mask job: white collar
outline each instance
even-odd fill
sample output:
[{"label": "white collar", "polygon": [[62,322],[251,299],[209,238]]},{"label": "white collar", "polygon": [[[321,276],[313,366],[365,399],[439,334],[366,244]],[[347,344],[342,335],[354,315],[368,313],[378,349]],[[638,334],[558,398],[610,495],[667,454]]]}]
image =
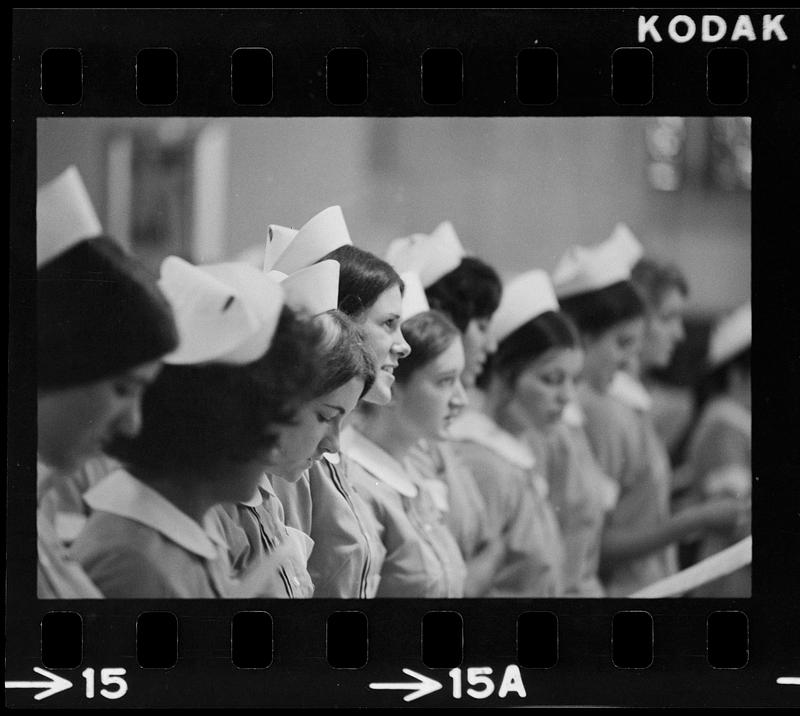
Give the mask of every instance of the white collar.
[{"label": "white collar", "polygon": [[269,477],[265,472],[261,477],[252,497],[248,500],[237,503],[249,507],[259,507],[263,502],[263,492],[265,492],[272,496],[276,496],[275,492]]},{"label": "white collar", "polygon": [[514,465],[524,469],[532,469],[537,462],[529,446],[498,426],[490,417],[485,414],[468,408],[450,424],[449,434],[454,440],[475,442],[485,447]]},{"label": "white collar", "polygon": [[585,415],[582,407],[577,400],[571,400],[565,407],[562,414],[562,421],[567,425],[571,427],[580,427],[584,425],[585,421]]},{"label": "white collar", "polygon": [[391,455],[351,426],[347,426],[342,432],[340,438],[342,452],[378,479],[404,496],[412,498],[417,495],[418,488],[410,478],[411,467],[405,463],[402,464]]},{"label": "white collar", "polygon": [[131,519],[156,530],[183,548],[209,560],[215,560],[218,556],[217,546],[226,548],[226,544],[213,521],[206,517],[202,526],[179,509],[159,493],[124,470],[117,469],[84,494],[83,499],[94,510],[99,510]]},{"label": "white collar", "polygon": [[614,397],[621,402],[626,405],[637,410],[648,411],[652,408],[652,398],[646,389],[638,379],[626,371],[618,370],[615,374],[608,390],[608,394]]}]

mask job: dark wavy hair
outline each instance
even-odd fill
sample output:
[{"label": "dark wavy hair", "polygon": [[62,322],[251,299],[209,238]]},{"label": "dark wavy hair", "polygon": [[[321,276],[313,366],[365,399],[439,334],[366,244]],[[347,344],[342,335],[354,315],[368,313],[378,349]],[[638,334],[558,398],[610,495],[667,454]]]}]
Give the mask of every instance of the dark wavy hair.
[{"label": "dark wavy hair", "polygon": [[426,289],[426,295],[431,308],[439,310],[448,315],[462,333],[466,332],[469,322],[475,319],[489,318],[498,308],[502,292],[502,284],[496,271],[490,266],[479,259],[467,256],[463,258],[459,266],[438,280]]},{"label": "dark wavy hair", "polygon": [[402,279],[390,264],[369,252],[351,245],[345,245],[330,252],[320,260],[332,259],[338,261],[340,266],[338,302],[338,308],[348,316],[357,318],[372,306],[383,293],[396,284],[402,293],[405,289]]},{"label": "dark wavy hair", "polygon": [[320,362],[315,346],[319,345],[321,329],[312,322],[300,320],[288,307],[284,306],[271,347],[264,356],[246,365],[211,363],[199,365],[165,365],[155,382],[145,392],[142,403],[142,429],[135,438],[118,437],[108,447],[107,452],[129,466],[152,470],[205,468],[209,465],[227,461],[247,462],[271,448],[278,438],[274,426],[292,422],[300,405],[313,397],[316,376],[320,374]]},{"label": "dark wavy hair", "polygon": [[407,382],[414,372],[428,363],[449,348],[455,339],[460,337],[461,333],[455,324],[443,313],[437,310],[430,310],[415,315],[403,322],[402,327],[403,336],[411,348],[411,353],[400,361],[394,373],[396,380],[401,384]]},{"label": "dark wavy hair", "polygon": [[522,325],[501,341],[495,354],[490,357],[484,372],[494,374],[510,387],[514,387],[519,377],[526,368],[550,349],[557,348],[576,348],[580,346],[580,338],[576,327],[568,315],[560,311],[547,311]]},{"label": "dark wavy hair", "polygon": [[560,308],[572,318],[581,334],[596,337],[620,323],[635,318],[644,317],[646,308],[643,297],[629,280],[623,280],[603,288],[565,297],[559,298]]},{"label": "dark wavy hair", "polygon": [[653,309],[657,308],[669,289],[676,289],[686,299],[689,294],[689,288],[687,280],[684,274],[676,265],[663,263],[646,257],[639,260],[632,270],[631,277],[631,283],[637,288],[649,307]]},{"label": "dark wavy hair", "polygon": [[321,329],[321,335],[317,348],[320,358],[320,368],[313,391],[314,397],[318,397],[334,390],[345,384],[354,378],[360,378],[365,383],[361,395],[365,395],[371,387],[375,378],[374,358],[365,341],[362,331],[355,322],[338,309],[318,315],[315,319]]}]

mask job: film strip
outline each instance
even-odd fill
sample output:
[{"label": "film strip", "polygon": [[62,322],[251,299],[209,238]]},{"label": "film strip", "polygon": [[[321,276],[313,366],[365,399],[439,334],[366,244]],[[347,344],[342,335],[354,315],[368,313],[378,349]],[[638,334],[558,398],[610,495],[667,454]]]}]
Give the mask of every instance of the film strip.
[{"label": "film strip", "polygon": [[[6,705],[16,708],[203,707],[638,705],[788,706],[800,704],[800,532],[797,441],[800,343],[800,296],[791,239],[800,235],[796,208],[800,178],[800,14],[795,10],[392,10],[17,10],[12,13],[9,455],[7,516]],[[35,194],[37,175],[37,122],[45,119],[181,117],[457,117],[752,117],[752,276],[755,341],[752,596],[748,599],[676,599],[660,594],[645,600],[180,600],[45,601],[36,599],[34,338]]]}]

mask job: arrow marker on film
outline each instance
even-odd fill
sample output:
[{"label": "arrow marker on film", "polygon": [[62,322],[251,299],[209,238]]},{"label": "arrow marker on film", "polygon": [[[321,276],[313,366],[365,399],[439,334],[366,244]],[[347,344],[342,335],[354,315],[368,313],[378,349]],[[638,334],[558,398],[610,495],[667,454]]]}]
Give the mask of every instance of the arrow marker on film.
[{"label": "arrow marker on film", "polygon": [[779,677],[776,682],[781,685],[793,685],[800,686],[800,677]]},{"label": "arrow marker on film", "polygon": [[396,683],[369,683],[370,689],[397,690],[409,690],[412,692],[403,697],[404,701],[409,702],[417,699],[441,689],[442,687],[441,683],[436,680],[407,668],[401,669],[406,675],[418,679],[415,683],[400,682]]},{"label": "arrow marker on film", "polygon": [[45,689],[34,695],[34,700],[42,700],[67,689],[71,688],[73,684],[68,680],[39,667],[33,667],[34,671],[49,680],[45,681],[5,681],[5,689],[19,688],[24,689],[28,688]]}]

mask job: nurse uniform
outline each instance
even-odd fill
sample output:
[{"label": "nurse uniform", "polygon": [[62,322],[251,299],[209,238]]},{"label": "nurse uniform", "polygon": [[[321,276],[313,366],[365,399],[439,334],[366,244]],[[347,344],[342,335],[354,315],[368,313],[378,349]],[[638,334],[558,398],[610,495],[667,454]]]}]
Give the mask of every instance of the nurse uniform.
[{"label": "nurse uniform", "polygon": [[562,420],[546,438],[532,428],[524,435],[535,455],[546,467],[550,500],[556,514],[565,546],[564,579],[564,597],[603,597],[605,592],[598,576],[600,549],[605,518],[616,502],[618,489],[616,484],[602,472],[592,453],[583,426],[584,417],[578,404],[572,403],[567,406]]},{"label": "nurse uniform", "polygon": [[[254,497],[247,502],[236,504],[228,503],[216,506],[213,511],[226,545],[231,566],[231,576],[238,584],[236,597],[243,598],[310,598],[314,593],[314,585],[308,572],[306,564],[313,545],[312,539],[299,530],[286,525],[282,505],[275,492],[269,477],[264,475]],[[282,479],[274,477],[275,482]]]},{"label": "nurse uniform", "polygon": [[554,511],[549,501],[547,482],[529,446],[498,426],[489,416],[470,407],[454,421],[450,429],[456,454],[469,466],[485,503],[490,529],[501,535],[506,545],[506,552],[487,595],[491,597],[554,597],[563,595],[564,546]]},{"label": "nurse uniform", "polygon": [[[579,399],[586,415],[586,432],[602,470],[617,480],[620,490],[617,505],[609,516],[608,525],[635,530],[659,525],[670,519],[671,470],[667,453],[655,430],[644,395],[632,393],[624,397],[617,389],[602,396],[586,384],[579,390]],[[625,596],[669,576],[677,571],[677,546],[672,543],[649,554],[619,563],[601,574],[609,596]]]},{"label": "nurse uniform", "polygon": [[[78,562],[70,556],[59,538],[55,525],[45,510],[37,509],[37,550],[38,554],[37,577],[37,594],[40,599],[67,599],[102,598],[103,595]],[[40,485],[49,484],[53,472],[40,460],[37,465],[37,478]]]},{"label": "nurse uniform", "polygon": [[467,563],[484,549],[487,544],[499,536],[492,532],[483,497],[468,466],[458,455],[449,441],[423,441],[412,450],[408,458],[423,479],[438,509],[443,513],[446,524],[459,545],[462,555]]},{"label": "nurse uniform", "polygon": [[349,478],[371,509],[379,526],[379,535],[386,550],[376,597],[433,598],[462,598],[466,570],[459,547],[444,521],[421,477],[409,462],[401,463],[352,427],[348,427],[342,434],[342,450],[349,460]]},{"label": "nurse uniform", "polygon": [[386,549],[380,538],[380,528],[370,507],[348,476],[352,468],[351,461],[344,455],[318,460],[298,482],[291,483],[275,478],[273,482],[276,493],[286,508],[286,524],[309,534],[314,543],[308,562],[308,570],[315,587],[314,596],[326,598],[374,598],[377,593]]},{"label": "nurse uniform", "polygon": [[107,598],[218,598],[230,595],[229,569],[224,538],[210,514],[201,525],[181,511],[159,493],[121,468],[110,475],[83,496],[93,512],[83,530],[72,546],[71,553]]},{"label": "nurse uniform", "polygon": [[[752,437],[752,413],[743,404],[724,394],[711,399],[704,408],[688,449],[687,466],[692,495],[697,502],[724,497],[749,500],[752,490],[752,464],[751,459]],[[723,319],[715,328],[709,345],[709,364],[713,367],[720,366],[752,344],[752,321],[750,304],[747,304]],[[708,583],[693,591],[692,596],[703,597],[749,597],[751,593],[751,566],[746,566],[730,574]],[[698,557],[703,559],[729,546],[745,536],[728,532],[709,532],[701,542]]]}]

